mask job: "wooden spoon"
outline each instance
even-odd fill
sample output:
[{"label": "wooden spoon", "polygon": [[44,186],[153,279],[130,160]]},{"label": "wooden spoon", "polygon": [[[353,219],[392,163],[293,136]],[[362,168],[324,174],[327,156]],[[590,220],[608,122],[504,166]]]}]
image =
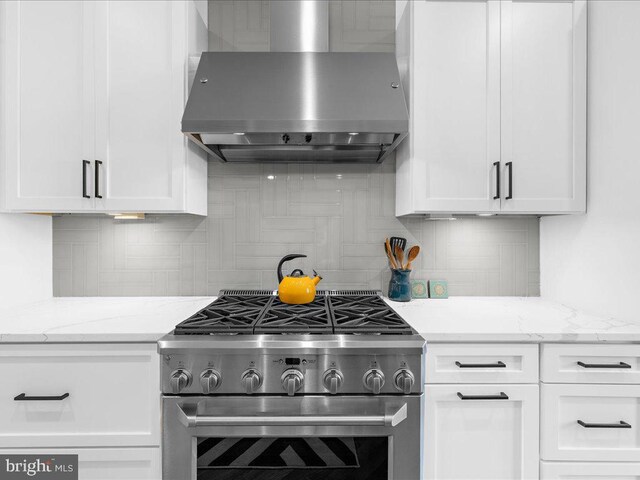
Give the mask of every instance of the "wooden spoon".
[{"label": "wooden spoon", "polygon": [[393,255],[391,250],[390,243],[388,237],[385,241],[385,250],[389,260],[390,264],[393,269],[397,269],[397,266]]},{"label": "wooden spoon", "polygon": [[416,259],[420,252],[420,247],[416,245],[416,246],[411,247],[408,253],[407,263],[405,267],[404,268],[410,271],[412,262]]},{"label": "wooden spoon", "polygon": [[404,251],[398,246],[396,246],[394,251],[396,259],[400,268],[401,269],[402,269],[404,258]]}]

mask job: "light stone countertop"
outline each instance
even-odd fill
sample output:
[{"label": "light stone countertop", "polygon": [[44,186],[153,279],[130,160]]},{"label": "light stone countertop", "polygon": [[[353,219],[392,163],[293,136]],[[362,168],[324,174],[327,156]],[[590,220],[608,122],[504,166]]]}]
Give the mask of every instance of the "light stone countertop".
[{"label": "light stone countertop", "polygon": [[[387,302],[429,342],[628,342],[640,343],[640,312],[638,322],[628,322],[587,314],[556,303],[537,298],[513,297],[455,297],[445,300],[415,300],[409,303]],[[37,342],[153,342],[173,329],[176,325],[213,301],[216,297],[75,297],[71,298],[56,298],[15,308],[0,310],[0,342],[24,343]]]},{"label": "light stone countertop", "polygon": [[159,338],[169,332],[178,324],[213,301],[215,297],[188,297],[69,297],[55,298],[6,310],[0,309],[0,342],[25,343],[32,342],[156,342]]},{"label": "light stone countertop", "polygon": [[415,300],[405,303],[386,301],[429,342],[628,342],[640,342],[640,311],[636,322],[631,322],[589,314],[574,309],[559,303],[548,301],[538,297],[452,297],[448,299]]}]

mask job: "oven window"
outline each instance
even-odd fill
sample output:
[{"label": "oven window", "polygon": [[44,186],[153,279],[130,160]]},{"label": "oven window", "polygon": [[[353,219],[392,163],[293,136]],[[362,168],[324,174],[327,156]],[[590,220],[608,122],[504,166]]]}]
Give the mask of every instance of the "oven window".
[{"label": "oven window", "polygon": [[199,437],[197,449],[197,480],[257,479],[266,480],[383,480],[388,479],[388,437],[245,437],[241,438]]}]

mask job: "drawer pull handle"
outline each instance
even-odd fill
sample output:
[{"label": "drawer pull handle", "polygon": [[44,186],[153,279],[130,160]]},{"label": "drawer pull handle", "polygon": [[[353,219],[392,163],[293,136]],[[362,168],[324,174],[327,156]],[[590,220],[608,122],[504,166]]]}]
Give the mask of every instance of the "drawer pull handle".
[{"label": "drawer pull handle", "polygon": [[587,423],[581,420],[578,420],[577,423],[585,428],[604,428],[625,429],[629,429],[633,427],[626,422],[622,421],[618,423],[614,424],[594,423]]},{"label": "drawer pull handle", "polygon": [[579,361],[576,363],[583,368],[598,368],[621,369],[628,369],[633,368],[628,363],[622,362],[611,364],[592,364],[586,363]]},{"label": "drawer pull handle", "polygon": [[506,364],[501,361],[497,361],[496,363],[481,364],[483,363],[473,364],[464,364],[456,360],[455,364],[460,368],[505,368]]},{"label": "drawer pull handle", "polygon": [[57,396],[28,396],[24,393],[22,393],[13,398],[16,401],[60,401],[66,399],[71,394],[65,393],[61,395]]},{"label": "drawer pull handle", "polygon": [[457,396],[462,400],[507,400],[510,398],[503,391],[498,395],[465,395],[460,392],[457,392]]}]

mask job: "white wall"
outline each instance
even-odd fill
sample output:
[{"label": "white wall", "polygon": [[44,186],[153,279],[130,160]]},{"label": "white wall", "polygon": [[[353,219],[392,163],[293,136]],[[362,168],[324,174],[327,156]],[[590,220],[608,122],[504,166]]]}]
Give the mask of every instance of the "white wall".
[{"label": "white wall", "polygon": [[34,215],[0,213],[0,310],[22,303],[50,298],[52,294],[52,221],[50,217]]},{"label": "white wall", "polygon": [[541,222],[541,296],[596,313],[627,319],[640,319],[640,28],[640,1],[596,0],[589,3],[588,106],[588,210],[587,216],[544,218]]}]

